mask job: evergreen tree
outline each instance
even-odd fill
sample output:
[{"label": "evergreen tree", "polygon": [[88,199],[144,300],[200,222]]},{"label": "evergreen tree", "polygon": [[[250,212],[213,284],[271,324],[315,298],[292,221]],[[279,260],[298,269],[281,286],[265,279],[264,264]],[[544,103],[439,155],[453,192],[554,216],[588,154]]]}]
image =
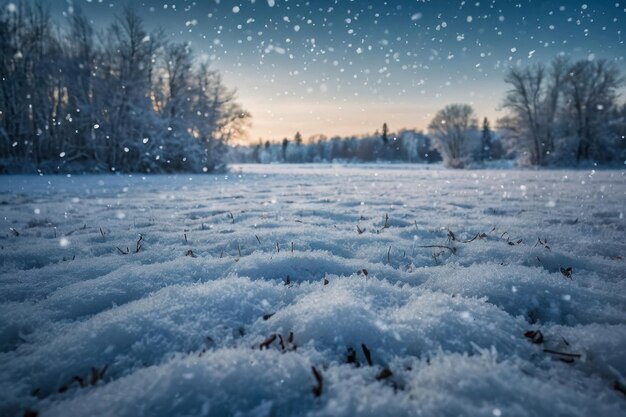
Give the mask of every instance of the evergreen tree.
[{"label": "evergreen tree", "polygon": [[481,144],[481,158],[483,161],[487,159],[491,159],[491,145],[492,135],[488,119],[485,117],[483,121],[482,129]]},{"label": "evergreen tree", "polygon": [[294,141],[297,145],[301,145],[303,141],[303,139],[300,133],[301,132],[297,132],[294,137]]},{"label": "evergreen tree", "polygon": [[283,161],[286,161],[287,157],[286,155],[288,144],[289,146],[289,140],[286,138],[284,138],[282,142],[282,157]]},{"label": "evergreen tree", "polygon": [[384,144],[387,145],[389,141],[388,136],[388,127],[386,123],[384,123],[382,129],[382,139]]}]

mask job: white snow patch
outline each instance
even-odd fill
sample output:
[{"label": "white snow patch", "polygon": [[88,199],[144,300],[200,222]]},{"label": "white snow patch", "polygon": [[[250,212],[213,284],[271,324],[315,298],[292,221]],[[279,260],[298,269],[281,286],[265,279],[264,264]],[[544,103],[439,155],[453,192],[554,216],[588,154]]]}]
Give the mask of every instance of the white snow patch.
[{"label": "white snow patch", "polygon": [[[29,407],[44,416],[86,415],[105,416],[337,415],[618,416],[626,413],[626,401],[612,384],[626,382],[626,285],[623,258],[625,252],[623,211],[626,186],[622,172],[481,170],[455,171],[416,165],[334,165],[236,165],[229,175],[0,177],[0,216],[4,229],[0,270],[0,415],[21,415]],[[108,366],[102,381],[82,388],[75,375],[89,381],[89,370]],[[323,375],[322,395],[314,398],[313,366]],[[574,363],[564,363],[544,349],[575,354]],[[541,330],[543,344],[531,344],[524,331]],[[360,367],[345,362],[351,348]],[[371,352],[372,367],[367,364],[362,344]],[[389,378],[377,379],[384,367],[393,372]],[[276,334],[266,350],[258,346]],[[572,267],[571,280],[560,271]]]}]

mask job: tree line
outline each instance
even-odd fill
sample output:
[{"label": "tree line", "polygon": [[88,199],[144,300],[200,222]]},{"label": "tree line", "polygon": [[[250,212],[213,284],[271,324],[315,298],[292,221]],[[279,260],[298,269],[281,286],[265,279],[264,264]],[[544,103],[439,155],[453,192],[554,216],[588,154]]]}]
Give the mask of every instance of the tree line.
[{"label": "tree line", "polygon": [[131,8],[125,8],[107,30],[98,32],[79,8],[75,8],[64,25],[53,22],[48,9],[40,2],[0,3],[0,172],[86,172],[116,171],[131,172],[213,171],[224,166],[225,145],[230,139],[241,135],[251,116],[236,102],[235,91],[227,88],[217,72],[196,57],[188,44],[168,41],[163,31],[148,32],[140,16]]},{"label": "tree line", "polygon": [[624,85],[624,79],[615,63],[604,60],[582,60],[573,62],[563,57],[558,57],[548,65],[538,64],[525,67],[513,67],[506,73],[504,81],[510,86],[500,107],[507,113],[497,121],[495,132],[486,117],[480,125],[473,107],[467,104],[451,104],[438,111],[428,126],[428,132],[404,131],[391,135],[385,122],[381,133],[359,137],[340,138],[312,137],[308,144],[303,145],[301,135],[297,134],[292,141],[286,138],[280,143],[260,143],[254,146],[232,148],[228,157],[235,162],[308,162],[342,160],[362,162],[383,160],[413,162],[434,162],[442,160],[445,166],[455,168],[476,166],[487,161],[503,159],[514,160],[521,165],[546,166],[569,166],[583,162],[606,163],[622,163],[626,158],[626,104],[618,101],[618,89]]},{"label": "tree line", "polygon": [[262,141],[252,146],[236,146],[229,149],[228,158],[229,162],[238,163],[303,163],[333,161],[337,160],[361,162],[374,162],[383,160],[427,163],[441,161],[438,151],[432,149],[430,138],[419,132],[412,130],[403,130],[392,135],[384,124],[382,133],[377,132],[371,135],[344,137],[337,136],[330,138],[323,135],[314,135],[305,141],[298,131],[292,139],[286,138],[279,142]]},{"label": "tree line", "polygon": [[[442,155],[448,155],[448,148],[441,146],[433,140],[433,136],[414,130],[404,129],[394,133],[389,130],[388,125],[384,122],[381,132],[359,136],[342,137],[338,136],[330,138],[323,135],[314,135],[304,141],[301,134],[297,132],[292,139],[286,138],[279,142],[261,141],[252,146],[234,146],[229,148],[228,161],[234,163],[302,163],[340,161],[363,162],[392,161],[414,163],[433,163],[442,161]],[[468,146],[469,142],[463,144],[463,150],[474,161],[482,161],[502,159],[505,155],[502,143],[491,128],[486,117],[480,131],[474,130],[470,136],[480,138],[480,142],[474,142],[473,150]]]}]

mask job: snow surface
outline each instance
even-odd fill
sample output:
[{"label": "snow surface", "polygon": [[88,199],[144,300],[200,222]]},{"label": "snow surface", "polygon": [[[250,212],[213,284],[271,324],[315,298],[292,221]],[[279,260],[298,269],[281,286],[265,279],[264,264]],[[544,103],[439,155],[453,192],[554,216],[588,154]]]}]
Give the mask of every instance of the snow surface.
[{"label": "snow surface", "polygon": [[[28,408],[46,416],[190,416],[194,415],[287,416],[419,415],[424,416],[625,416],[626,397],[613,386],[626,383],[626,275],[624,271],[626,175],[623,171],[525,171],[503,170],[453,171],[414,166],[244,165],[227,175],[32,177],[0,177],[1,247],[0,290],[0,415],[21,415]],[[312,366],[322,374],[322,394],[315,398]],[[541,330],[544,343],[534,344],[523,334],[528,330]],[[90,369],[108,366],[102,379],[90,384]],[[272,334],[283,337],[284,350],[278,338],[262,351],[258,346]],[[346,363],[348,348],[353,348],[359,365]],[[368,366],[362,343],[371,351],[372,366]],[[542,349],[581,355],[572,359]],[[385,366],[393,375],[376,380]],[[139,234],[143,235],[141,250],[134,254]],[[571,280],[559,271],[571,266]],[[84,377],[84,388],[73,376]],[[426,248],[429,244],[454,248]]]}]

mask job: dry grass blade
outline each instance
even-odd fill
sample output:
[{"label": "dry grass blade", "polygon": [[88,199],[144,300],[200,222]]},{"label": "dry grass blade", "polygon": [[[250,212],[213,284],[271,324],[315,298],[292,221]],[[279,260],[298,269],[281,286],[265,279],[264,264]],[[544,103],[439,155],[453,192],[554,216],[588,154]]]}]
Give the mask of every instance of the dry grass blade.
[{"label": "dry grass blade", "polygon": [[538,240],[534,247],[536,247],[540,245],[544,248],[550,251],[552,250],[548,244],[547,238],[544,238],[543,240],[540,238],[538,238]]},{"label": "dry grass blade", "polygon": [[289,351],[296,351],[297,347],[294,343],[294,337],[293,332],[289,332],[288,336],[287,336],[286,340],[281,336],[283,335],[278,334],[279,345],[282,352],[285,353]]},{"label": "dry grass blade", "polygon": [[470,243],[478,239],[484,239],[488,237],[486,233],[477,233],[472,239],[460,241],[462,243]]},{"label": "dry grass blade", "polygon": [[321,373],[313,366],[311,368],[314,377],[316,381],[316,386],[313,387],[312,390],[314,396],[317,397],[321,396],[323,389],[323,378]]},{"label": "dry grass blade", "polygon": [[276,340],[277,336],[276,334],[273,334],[270,336],[262,342],[259,346],[260,350],[263,350],[264,348],[269,349],[269,346]]},{"label": "dry grass blade", "polygon": [[622,394],[626,395],[626,385],[623,384],[616,380],[613,385],[614,390],[615,390],[622,393]]},{"label": "dry grass blade", "polygon": [[377,374],[376,379],[378,381],[386,379],[392,376],[393,376],[393,374],[391,370],[389,368],[385,367]]},{"label": "dry grass blade", "polygon": [[96,368],[92,367],[91,369],[90,378],[90,383],[91,385],[95,385],[101,380],[102,380],[108,368],[108,365],[106,365],[101,369]]},{"label": "dry grass blade", "polygon": [[544,339],[542,332],[538,330],[536,331],[529,330],[524,333],[524,336],[529,339],[530,342],[534,344],[539,344],[543,343]]},{"label": "dry grass blade", "polygon": [[384,218],[384,222],[383,229],[389,228],[390,226],[389,222],[389,218],[388,214],[385,214]]},{"label": "dry grass blade", "polygon": [[570,358],[579,358],[582,356],[581,354],[564,352],[554,350],[545,348],[544,347],[543,352],[565,357]]},{"label": "dry grass blade", "polygon": [[142,246],[142,243],[144,239],[142,234],[139,234],[139,238],[136,244],[136,248],[135,253],[137,253],[141,250]]},{"label": "dry grass blade", "polygon": [[371,353],[370,351],[365,344],[361,344],[362,349],[365,357],[367,361],[369,366],[373,366],[373,363],[371,357]]},{"label": "dry grass blade", "polygon": [[559,267],[561,274],[567,278],[572,279],[573,270],[572,267],[566,267],[568,268]]},{"label": "dry grass blade", "polygon": [[77,375],[73,376],[71,380],[59,387],[58,392],[63,393],[67,391],[74,383],[78,383],[78,385],[82,388],[86,387],[90,385],[96,385],[99,381],[103,380],[105,374],[108,368],[108,365],[106,365],[100,369],[92,367],[88,379],[84,379],[83,377]]},{"label": "dry grass blade", "polygon": [[353,364],[357,367],[361,366],[360,365],[357,359],[357,356],[356,352],[352,347],[348,347],[347,349],[346,362],[348,364]]},{"label": "dry grass blade", "polygon": [[116,248],[120,254],[124,255],[128,255],[130,252],[128,247],[127,246],[126,251],[124,251],[118,247],[116,247]]}]

